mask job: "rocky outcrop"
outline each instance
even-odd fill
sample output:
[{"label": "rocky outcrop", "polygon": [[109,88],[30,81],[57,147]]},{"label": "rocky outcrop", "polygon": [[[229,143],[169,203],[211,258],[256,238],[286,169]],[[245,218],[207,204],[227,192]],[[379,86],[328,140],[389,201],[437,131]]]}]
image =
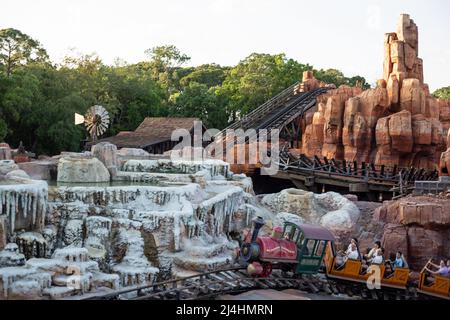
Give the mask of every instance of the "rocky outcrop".
[{"label": "rocky outcrop", "polygon": [[381,222],[385,224],[383,233],[382,242],[387,254],[400,250],[404,253],[412,267],[417,270],[423,267],[430,258],[447,258],[450,251],[450,200],[444,197],[428,196],[420,196],[414,197],[410,196],[394,201],[388,201],[375,211],[374,222]]},{"label": "rocky outcrop", "polygon": [[345,103],[348,99],[356,95],[362,91],[358,88],[354,88],[342,86],[340,88],[331,90],[318,98],[317,111],[306,117],[306,124],[304,133],[302,136],[302,152],[309,156],[319,155],[320,154],[332,158],[336,158],[343,157],[344,152],[343,137],[343,126]]},{"label": "rocky outcrop", "polygon": [[314,224],[319,224],[331,230],[337,238],[338,243],[345,241],[348,237],[356,232],[356,223],[359,219],[360,213],[355,204],[340,194],[333,192],[329,192],[321,194],[316,194],[298,189],[285,189],[279,193],[266,195],[262,198],[261,203],[274,212],[279,212],[283,213],[283,218],[279,218],[275,217],[275,221],[282,221],[286,220],[286,215],[291,214],[298,216],[302,222]]},{"label": "rocky outcrop", "polygon": [[[15,177],[4,180],[0,180],[0,217],[5,217],[9,230],[12,232],[23,229],[28,230],[41,230],[44,224],[45,216],[47,207],[48,187],[45,181],[32,180]],[[0,229],[6,230],[6,228],[0,226]]]},{"label": "rocky outcrop", "polygon": [[19,169],[18,165],[12,160],[0,160],[0,175],[5,175],[10,172]]},{"label": "rocky outcrop", "polygon": [[96,158],[84,158],[68,157],[64,157],[59,160],[58,167],[57,181],[60,182],[79,183],[82,182],[110,182],[110,174],[104,164]]},{"label": "rocky outcrop", "polygon": [[117,148],[115,145],[108,142],[101,142],[91,147],[93,148],[91,151],[94,157],[98,159],[103,163],[110,173],[110,175],[114,177],[117,173],[119,164],[117,153]]},{"label": "rocky outcrop", "polygon": [[[145,156],[127,157],[112,183],[98,185],[89,183],[100,169],[109,174],[104,164],[114,167],[115,146],[101,145],[90,153],[66,153],[52,158],[37,161],[59,162],[58,170],[59,182],[48,186],[46,181],[20,178],[16,175],[0,179],[0,298],[19,299],[49,297],[53,299],[95,290],[99,287],[114,289],[123,286],[142,285],[182,274],[188,271],[202,271],[231,265],[235,260],[238,243],[233,238],[249,225],[254,215],[260,215],[253,194],[251,178],[231,172],[228,163],[213,159],[202,161],[176,161]],[[3,167],[8,176],[18,169],[14,161],[6,161]],[[25,166],[31,172],[39,171],[35,165]],[[62,180],[86,184],[60,183]],[[133,154],[144,155],[138,149]]]},{"label": "rocky outcrop", "polygon": [[[305,116],[302,132],[301,152],[310,157],[319,156],[341,160],[374,163],[380,165],[408,167],[413,166],[429,169],[436,169],[441,152],[445,150],[444,136],[450,127],[450,103],[436,99],[431,96],[423,78],[423,62],[418,56],[418,28],[409,15],[401,14],[396,33],[386,33],[384,44],[385,51],[383,69],[383,78],[378,81],[376,88],[361,92],[361,88],[351,88],[343,86],[335,90],[331,90],[317,98],[317,108]],[[317,88],[317,83],[312,80],[313,76],[309,74],[304,77],[305,83],[304,88]]]},{"label": "rocky outcrop", "polygon": [[27,162],[20,163],[18,164],[19,168],[27,173],[30,178],[38,180],[56,180],[57,176],[57,171],[58,161],[49,157],[48,159],[39,160]]},{"label": "rocky outcrop", "polygon": [[11,160],[12,158],[12,154],[10,146],[6,143],[0,143],[0,160]]},{"label": "rocky outcrop", "polygon": [[315,78],[312,71],[304,71],[303,73],[302,82],[300,86],[300,92],[305,92],[313,90],[326,86],[326,83],[320,81]]}]

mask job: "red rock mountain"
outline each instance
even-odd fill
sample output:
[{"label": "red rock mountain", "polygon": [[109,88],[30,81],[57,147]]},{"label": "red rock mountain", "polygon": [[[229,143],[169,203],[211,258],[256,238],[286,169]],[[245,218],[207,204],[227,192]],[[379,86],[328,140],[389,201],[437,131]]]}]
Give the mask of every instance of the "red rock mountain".
[{"label": "red rock mountain", "polygon": [[[305,117],[302,135],[301,152],[309,156],[319,155],[339,160],[373,162],[377,165],[400,166],[412,166],[437,170],[442,151],[446,151],[446,138],[450,123],[450,103],[431,96],[423,78],[423,61],[419,58],[418,29],[413,20],[406,14],[401,14],[398,23],[397,32],[385,34],[384,49],[383,78],[377,82],[377,87],[363,91],[362,88],[342,86],[317,98],[317,109],[312,111]],[[303,75],[301,90],[308,91],[324,85],[315,79],[309,71]],[[450,152],[447,160],[450,166]]]}]

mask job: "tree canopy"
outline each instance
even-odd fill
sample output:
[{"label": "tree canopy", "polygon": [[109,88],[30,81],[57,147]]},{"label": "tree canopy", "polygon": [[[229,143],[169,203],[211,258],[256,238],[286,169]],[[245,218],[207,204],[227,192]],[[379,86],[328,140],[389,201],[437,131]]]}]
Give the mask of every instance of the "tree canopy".
[{"label": "tree canopy", "polygon": [[89,107],[96,104],[104,106],[110,114],[112,122],[105,135],[113,135],[121,131],[134,131],[146,116],[171,116],[198,117],[210,128],[221,129],[266,101],[284,89],[301,79],[303,71],[314,70],[316,78],[330,83],[368,86],[364,78],[360,76],[347,77],[337,69],[315,70],[311,65],[301,63],[282,54],[272,54],[253,53],[234,66],[223,66],[213,63],[196,66],[185,66],[191,58],[172,45],[159,46],[146,50],[147,60],[131,65],[117,58],[115,65],[106,65],[97,54],[83,54],[72,52],[58,64],[51,62],[45,50],[38,41],[16,29],[2,29],[0,33],[0,142],[4,140],[16,147],[22,140],[26,148],[39,154],[56,154],[64,150],[79,151],[87,134],[83,126],[75,126],[73,122],[74,113],[84,114]]},{"label": "tree canopy", "polygon": [[438,89],[435,91],[434,91],[432,95],[437,98],[445,100],[450,100],[450,85],[449,87],[445,87]]}]

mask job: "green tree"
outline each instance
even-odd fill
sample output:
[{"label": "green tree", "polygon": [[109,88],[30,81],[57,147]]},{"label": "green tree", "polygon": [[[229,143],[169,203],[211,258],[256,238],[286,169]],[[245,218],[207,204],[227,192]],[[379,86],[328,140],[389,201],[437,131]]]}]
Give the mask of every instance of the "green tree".
[{"label": "green tree", "polygon": [[216,101],[216,97],[213,90],[208,88],[205,84],[201,84],[196,82],[191,82],[187,88],[180,94],[176,95],[174,103],[170,110],[170,116],[191,117],[196,117],[201,119],[208,128],[223,128],[227,123],[227,117],[226,110],[218,105]]},{"label": "green tree", "polygon": [[192,70],[187,75],[181,78],[180,83],[181,87],[189,87],[190,83],[195,82],[200,84],[204,84],[208,88],[221,85],[224,80],[226,76],[226,73],[229,69],[213,63],[214,64],[206,64],[193,68],[189,68]]},{"label": "green tree", "polygon": [[0,64],[9,77],[18,66],[25,65],[32,62],[48,62],[48,56],[46,50],[42,47],[38,41],[16,29],[9,28],[0,30]]},{"label": "green tree", "polygon": [[145,51],[145,53],[149,56],[150,60],[149,65],[151,72],[152,78],[160,83],[171,93],[175,90],[176,75],[176,71],[181,68],[181,66],[190,60],[190,57],[185,54],[181,53],[177,47],[173,45],[166,45],[164,46],[160,46],[154,47]]},{"label": "green tree", "polygon": [[0,117],[0,142],[6,137],[8,130],[6,122],[2,119]]},{"label": "green tree", "polygon": [[449,87],[445,87],[438,89],[435,91],[434,91],[432,95],[437,98],[445,100],[450,100],[450,85]]},{"label": "green tree", "polygon": [[324,82],[328,84],[333,84],[337,87],[342,85],[355,86],[359,86],[365,89],[371,88],[370,87],[365,78],[361,76],[354,76],[349,78],[345,76],[342,72],[336,69],[321,69],[319,70],[314,70],[314,74],[315,78]]},{"label": "green tree", "polygon": [[301,64],[291,59],[287,59],[284,54],[280,54],[274,55],[253,53],[228,72],[226,77],[222,84],[216,91],[222,102],[226,104],[227,111],[230,116],[230,120],[234,121],[240,116],[249,112],[287,87],[298,81],[304,71],[313,69],[308,65]]}]

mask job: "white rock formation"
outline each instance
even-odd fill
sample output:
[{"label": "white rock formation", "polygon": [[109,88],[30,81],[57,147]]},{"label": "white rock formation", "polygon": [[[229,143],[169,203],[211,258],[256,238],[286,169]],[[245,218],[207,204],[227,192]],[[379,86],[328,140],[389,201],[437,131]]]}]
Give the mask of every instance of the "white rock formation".
[{"label": "white rock formation", "polygon": [[11,160],[12,158],[11,148],[7,144],[1,143],[0,146],[0,160]]},{"label": "white rock formation", "polygon": [[329,192],[321,194],[316,194],[298,189],[284,189],[280,193],[265,195],[260,202],[275,212],[285,212],[297,215],[306,223],[319,224],[329,229],[337,234],[345,233],[349,233],[353,231],[360,214],[359,210],[354,203],[338,193],[333,192]]},{"label": "white rock formation", "polygon": [[9,172],[14,170],[18,170],[19,168],[17,164],[15,164],[14,160],[0,160],[0,175],[5,175]]},{"label": "white rock formation", "polygon": [[17,170],[13,170],[8,172],[6,175],[7,178],[12,178],[16,177],[20,178],[29,179],[30,177],[24,170],[18,169]]},{"label": "white rock formation", "polygon": [[102,162],[96,158],[77,158],[72,156],[70,157],[64,157],[59,160],[58,167],[57,181],[60,182],[84,183],[95,182],[110,182],[110,174],[108,170]]},{"label": "white rock formation", "polygon": [[32,180],[14,177],[7,180],[0,180],[0,216],[5,215],[8,217],[11,233],[18,228],[40,230],[43,226],[47,207],[48,187],[46,181]]},{"label": "white rock formation", "polygon": [[10,244],[7,244],[3,251],[0,251],[0,267],[5,267],[20,266],[25,264],[25,256],[19,252],[19,250],[17,244],[13,243],[8,243]]},{"label": "white rock formation", "polygon": [[100,142],[93,146],[91,151],[94,157],[95,157],[101,161],[109,171],[112,176],[116,175],[118,168],[118,164],[117,147],[113,144],[106,142]]},{"label": "white rock formation", "polygon": [[[238,243],[231,239],[232,234],[239,234],[243,228],[248,227],[254,214],[272,216],[268,210],[258,207],[254,197],[251,179],[242,175],[234,175],[225,162],[214,160],[195,162],[184,161],[174,162],[167,159],[129,159],[113,179],[113,183],[102,187],[90,185],[89,182],[110,181],[108,170],[93,154],[106,163],[114,164],[114,148],[106,144],[91,153],[67,153],[51,159],[58,162],[58,182],[86,183],[86,185],[48,185],[43,181],[13,178],[0,182],[1,219],[0,234],[3,226],[11,226],[10,220],[16,221],[8,232],[7,239],[19,243],[18,247],[29,259],[24,266],[9,269],[0,267],[0,288],[6,298],[24,296],[23,288],[27,287],[37,296],[56,298],[92,291],[99,287],[115,288],[152,282],[156,277],[171,277],[184,269],[195,270],[211,269],[232,263],[235,258]],[[24,207],[27,218],[36,215],[39,225],[25,225],[12,215],[22,216]],[[51,276],[50,283],[40,281],[37,277],[40,273]],[[134,150],[125,152],[147,157],[145,153]],[[35,203],[36,194],[41,200]],[[27,194],[34,195],[27,200]]]},{"label": "white rock formation", "polygon": [[150,155],[148,152],[142,149],[134,148],[122,148],[117,151],[117,154],[122,157],[146,157]]},{"label": "white rock formation", "polygon": [[230,165],[223,161],[210,159],[202,161],[173,161],[169,159],[158,159],[154,160],[127,160],[123,166],[123,171],[134,172],[148,172],[171,173],[194,174],[200,171],[206,170],[209,173],[210,177],[215,177],[220,176],[227,177],[231,177]]}]

